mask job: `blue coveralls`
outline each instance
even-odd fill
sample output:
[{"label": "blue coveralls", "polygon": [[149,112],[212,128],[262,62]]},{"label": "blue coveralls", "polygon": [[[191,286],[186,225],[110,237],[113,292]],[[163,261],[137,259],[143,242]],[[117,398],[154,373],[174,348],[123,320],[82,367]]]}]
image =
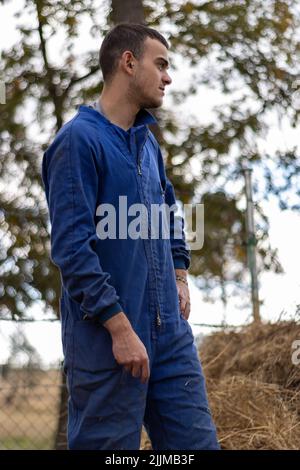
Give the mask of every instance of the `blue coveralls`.
[{"label": "blue coveralls", "polygon": [[[182,239],[153,239],[147,237],[132,239],[123,235],[114,239],[100,239],[95,229],[100,218],[96,214],[99,205],[105,203],[113,204],[118,215],[119,195],[127,195],[127,204],[142,203],[151,211],[150,204],[175,204],[174,189],[166,176],[162,157],[158,144],[147,125],[156,121],[145,109],[138,112],[134,125],[127,131],[113,124],[97,111],[87,106],[80,106],[76,116],[62,127],[45,153],[43,159],[42,174],[51,221],[51,259],[59,267],[62,283],[60,305],[65,371],[67,375],[69,395],[68,444],[70,449],[139,449],[141,429],[143,422],[148,432],[154,449],[218,449],[215,427],[212,420],[206,394],[205,383],[189,323],[180,314],[174,268],[189,268],[189,254],[185,243],[182,218]],[[117,363],[113,355],[111,336],[102,323],[120,311],[124,311],[147,350],[149,356],[151,373],[148,383],[143,384]]]}]

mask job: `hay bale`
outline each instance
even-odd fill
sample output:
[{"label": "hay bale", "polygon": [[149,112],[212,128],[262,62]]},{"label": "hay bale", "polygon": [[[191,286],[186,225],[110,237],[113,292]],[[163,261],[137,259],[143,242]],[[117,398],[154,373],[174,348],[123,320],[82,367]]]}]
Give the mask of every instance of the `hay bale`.
[{"label": "hay bale", "polygon": [[223,449],[236,449],[251,450],[268,449],[272,450],[287,449],[299,449],[300,441],[300,426],[298,415],[291,402],[293,398],[289,392],[283,390],[277,385],[263,383],[242,377],[227,377],[217,383],[208,381],[208,386],[211,408],[217,427],[219,440]]},{"label": "hay bale", "polygon": [[255,324],[242,328],[239,332],[227,331],[222,331],[207,337],[201,345],[200,355],[206,377],[210,403],[213,415],[217,426],[219,439],[223,448],[228,449],[300,449],[300,424],[299,420],[300,408],[299,386],[300,382],[300,366],[293,365],[291,360],[293,340],[300,339],[300,325],[294,322],[280,322],[276,324]]}]

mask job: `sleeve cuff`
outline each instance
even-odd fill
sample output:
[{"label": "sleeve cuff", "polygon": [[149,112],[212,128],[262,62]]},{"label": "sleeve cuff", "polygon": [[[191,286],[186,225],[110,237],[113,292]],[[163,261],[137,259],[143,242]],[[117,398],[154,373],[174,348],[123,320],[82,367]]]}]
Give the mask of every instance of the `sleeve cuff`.
[{"label": "sleeve cuff", "polygon": [[114,303],[116,304],[111,305],[108,307],[104,308],[101,312],[99,316],[99,322],[103,324],[106,321],[117,314],[123,311],[123,310],[120,304],[118,303]]},{"label": "sleeve cuff", "polygon": [[188,263],[187,263],[184,258],[175,258],[173,259],[174,269],[183,269],[187,270],[188,268]]}]

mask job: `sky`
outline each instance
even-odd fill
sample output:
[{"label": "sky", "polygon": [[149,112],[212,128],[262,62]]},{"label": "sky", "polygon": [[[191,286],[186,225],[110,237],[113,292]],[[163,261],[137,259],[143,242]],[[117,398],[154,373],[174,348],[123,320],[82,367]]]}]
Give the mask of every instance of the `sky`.
[{"label": "sky", "polygon": [[[284,270],[284,274],[262,273],[259,279],[259,296],[262,301],[261,312],[263,319],[275,321],[281,316],[285,318],[293,318],[300,300],[299,262],[300,258],[299,240],[300,224],[300,214],[289,211],[280,212],[275,200],[269,202],[263,201],[264,209],[269,218],[270,226],[269,236],[272,247],[278,248],[279,258]],[[251,316],[250,287],[244,299],[230,299],[225,313],[222,303],[218,301],[211,303],[204,302],[202,293],[195,285],[190,276],[189,281],[191,300],[191,314],[189,320],[195,334],[212,332],[214,328],[198,327],[197,323],[220,324],[225,317],[227,324],[240,325],[250,320]],[[9,336],[18,328],[26,334],[28,339],[39,353],[44,364],[56,364],[62,357],[59,322],[45,322],[25,323],[17,326],[9,322],[0,321],[0,364],[5,362],[9,354]],[[177,114],[183,121],[192,114],[202,122],[212,117],[212,106],[219,103],[223,98],[217,91],[209,90],[204,86],[199,88],[197,95],[189,98],[181,105],[176,107]],[[285,148],[286,142],[298,145],[299,129],[291,129],[285,120],[280,128],[275,117],[272,121],[272,127],[265,141],[260,143],[270,151],[279,148]],[[13,17],[16,1],[0,8],[0,30],[5,42],[2,46],[6,49],[18,39],[18,33],[15,25],[16,21]],[[77,44],[76,50],[78,54],[83,53],[91,48],[95,40],[91,39],[88,32],[88,18],[81,30],[80,39]],[[189,77],[189,70],[179,67],[178,71],[172,74],[174,90],[179,88]],[[54,40],[52,49],[56,55],[52,60],[59,60],[59,50],[62,43],[60,38]],[[37,318],[41,318],[38,304],[30,313]],[[167,95],[164,106],[171,107],[171,102]],[[240,308],[241,302],[247,306],[243,309]],[[99,46],[98,42],[95,47]]]}]

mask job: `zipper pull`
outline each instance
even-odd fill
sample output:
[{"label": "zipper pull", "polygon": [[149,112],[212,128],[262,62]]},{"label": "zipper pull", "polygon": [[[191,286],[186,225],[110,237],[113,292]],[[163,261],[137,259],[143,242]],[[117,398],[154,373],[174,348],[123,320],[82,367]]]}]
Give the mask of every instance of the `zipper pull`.
[{"label": "zipper pull", "polygon": [[142,171],[140,162],[138,162],[138,174],[141,175],[142,175]]},{"label": "zipper pull", "polygon": [[156,321],[157,327],[160,327],[161,325],[161,319],[159,309],[157,310]]}]

